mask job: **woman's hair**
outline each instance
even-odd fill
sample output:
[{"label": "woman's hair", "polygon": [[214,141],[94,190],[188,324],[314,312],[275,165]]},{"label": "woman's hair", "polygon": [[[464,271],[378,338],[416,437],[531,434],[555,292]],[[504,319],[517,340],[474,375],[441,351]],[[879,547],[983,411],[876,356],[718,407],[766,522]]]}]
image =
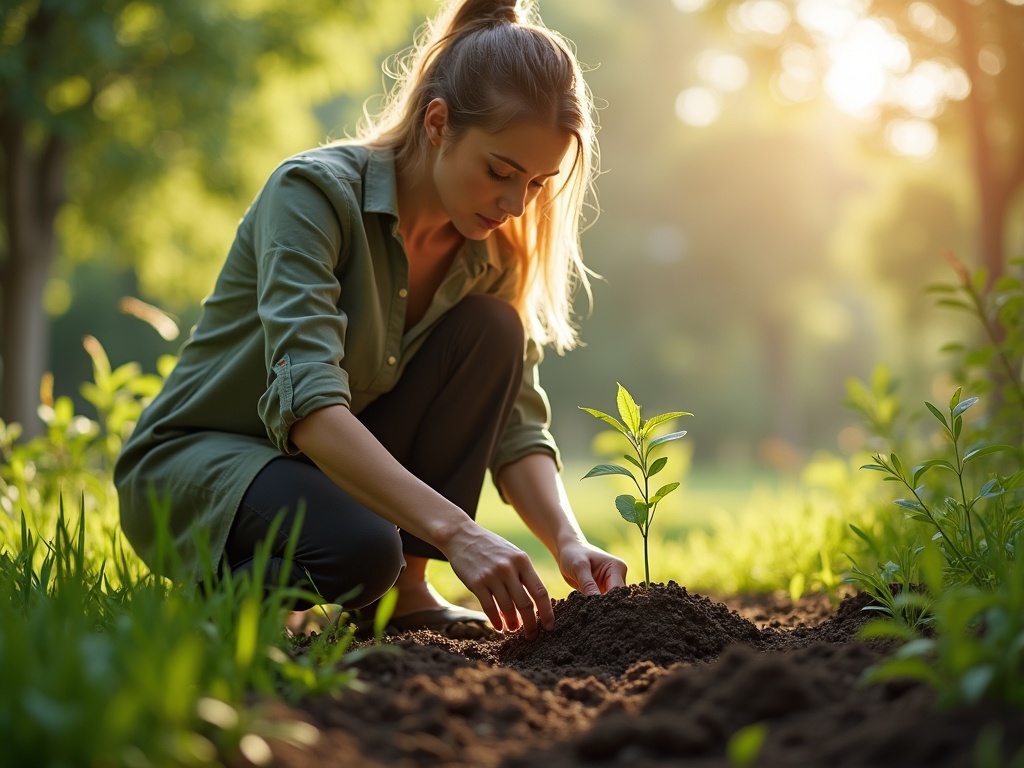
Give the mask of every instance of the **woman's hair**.
[{"label": "woman's hair", "polygon": [[495,234],[518,262],[519,281],[515,301],[530,336],[541,344],[550,344],[559,352],[573,348],[579,339],[571,316],[574,292],[581,287],[591,299],[588,271],[582,260],[580,242],[585,206],[597,211],[593,195],[599,157],[591,97],[570,43],[542,23],[531,0],[450,0],[419,32],[413,47],[396,58],[390,73],[396,80],[377,116],[367,116],[355,140],[369,146],[393,148],[399,167],[409,167],[423,159],[427,148],[423,124],[428,103],[443,98],[449,111],[446,138],[457,141],[470,127],[493,133],[517,122],[537,123],[567,132],[575,138],[574,148],[567,152],[558,178],[546,184],[521,217],[509,221]]}]

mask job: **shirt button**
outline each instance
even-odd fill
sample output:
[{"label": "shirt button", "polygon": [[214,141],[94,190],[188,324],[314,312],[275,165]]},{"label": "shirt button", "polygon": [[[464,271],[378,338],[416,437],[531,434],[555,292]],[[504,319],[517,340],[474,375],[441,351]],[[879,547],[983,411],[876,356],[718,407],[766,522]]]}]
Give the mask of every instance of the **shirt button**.
[{"label": "shirt button", "polygon": [[394,356],[392,355],[387,357],[387,364],[392,366],[396,364],[397,360],[398,359]]},{"label": "shirt button", "polygon": [[403,299],[407,297],[408,295],[408,290],[405,288],[401,288],[398,292],[398,296]]}]

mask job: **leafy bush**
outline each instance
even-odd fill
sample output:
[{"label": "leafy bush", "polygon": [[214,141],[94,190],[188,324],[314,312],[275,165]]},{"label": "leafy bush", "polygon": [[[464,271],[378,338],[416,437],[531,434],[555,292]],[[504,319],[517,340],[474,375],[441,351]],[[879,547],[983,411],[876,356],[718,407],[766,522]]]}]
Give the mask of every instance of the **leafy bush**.
[{"label": "leafy bush", "polygon": [[[882,473],[886,480],[903,486],[910,494],[895,503],[928,539],[899,550],[899,555],[874,572],[855,565],[850,579],[872,594],[885,618],[865,626],[864,636],[895,638],[906,642],[895,656],[869,672],[872,681],[902,676],[922,680],[937,689],[941,703],[971,705],[987,698],[1024,709],[1024,476],[1024,380],[1024,282],[1011,271],[990,287],[984,270],[973,275],[953,257],[949,256],[960,283],[932,287],[942,305],[971,313],[984,334],[977,344],[953,343],[944,348],[956,355],[953,376],[989,398],[989,413],[965,426],[964,415],[980,401],[978,397],[961,398],[963,387],[956,389],[945,412],[926,402],[950,451],[911,467],[901,458],[909,448],[877,453],[865,468]],[[867,544],[880,550],[879,541],[862,531],[856,531]],[[1017,259],[1010,268],[1024,265]]]},{"label": "leafy bush", "polygon": [[[273,720],[259,702],[341,691],[358,683],[351,663],[370,650],[351,650],[354,630],[344,613],[332,627],[299,648],[285,635],[284,622],[295,597],[318,598],[278,584],[268,590],[263,581],[268,551],[258,551],[253,571],[240,579],[208,570],[203,585],[177,584],[151,575],[123,539],[117,524],[117,503],[109,469],[146,400],[159,388],[161,376],[142,376],[134,363],[112,370],[99,342],[85,340],[94,364],[94,381],[83,385],[83,395],[98,411],[95,420],[75,413],[70,399],[44,397],[40,412],[47,427],[45,435],[18,444],[19,427],[0,423],[0,504],[0,737],[5,765],[211,766],[237,761],[237,753],[258,766],[269,762],[268,737],[307,744],[318,735],[309,725]],[[67,520],[62,499],[72,494],[79,498],[79,513],[73,526]],[[176,558],[167,533],[158,547],[169,564]]]}]

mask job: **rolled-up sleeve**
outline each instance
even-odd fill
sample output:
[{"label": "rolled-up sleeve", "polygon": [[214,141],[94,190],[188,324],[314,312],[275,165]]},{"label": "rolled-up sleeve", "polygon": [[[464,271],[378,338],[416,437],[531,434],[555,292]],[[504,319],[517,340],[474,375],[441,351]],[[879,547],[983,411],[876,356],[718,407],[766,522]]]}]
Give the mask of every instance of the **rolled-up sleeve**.
[{"label": "rolled-up sleeve", "polygon": [[331,174],[315,162],[297,159],[277,169],[256,202],[254,237],[257,278],[258,314],[264,330],[267,388],[257,407],[271,442],[284,453],[292,455],[299,453],[288,437],[292,425],[314,411],[332,404],[350,405],[351,393],[347,371],[342,368],[348,319],[338,308],[341,286],[336,273],[353,209],[358,210],[355,201],[344,194],[345,185],[333,184]]},{"label": "rolled-up sleeve", "polygon": [[552,455],[560,471],[562,466],[557,445],[550,431],[550,405],[546,394],[540,384],[539,375],[539,365],[543,358],[543,349],[532,340],[528,340],[525,351],[523,380],[506,429],[490,467],[492,477],[497,487],[497,479],[503,467],[531,453],[544,452]]}]

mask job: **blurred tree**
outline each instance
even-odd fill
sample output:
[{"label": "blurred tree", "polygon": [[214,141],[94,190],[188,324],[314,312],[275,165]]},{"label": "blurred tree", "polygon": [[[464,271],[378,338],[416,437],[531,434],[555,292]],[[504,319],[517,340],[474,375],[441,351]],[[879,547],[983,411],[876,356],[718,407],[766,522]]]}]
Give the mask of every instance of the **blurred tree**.
[{"label": "blurred tree", "polygon": [[408,37],[409,19],[427,3],[423,0],[219,0],[182,0],[173,3],[119,0],[7,0],[0,9],[0,371],[0,418],[21,422],[29,435],[37,430],[38,385],[47,359],[48,319],[42,299],[57,254],[80,259],[114,256],[138,266],[143,289],[168,300],[193,300],[208,289],[240,213],[239,200],[252,193],[283,150],[294,151],[321,136],[311,107],[358,83],[361,89],[373,76],[379,52]]},{"label": "blurred tree", "polygon": [[[904,156],[925,158],[933,154],[939,141],[965,145],[969,155],[977,193],[978,260],[992,283],[1006,269],[1005,241],[1012,205],[1024,186],[1024,104],[1020,85],[1024,80],[1024,0],[936,0],[853,2],[838,0],[732,0],[714,5],[711,10],[752,45],[753,56],[770,74],[771,93],[782,103],[808,102],[824,91],[843,111],[877,125],[876,144]],[[684,11],[699,11],[712,4],[706,0],[673,0]]]}]

